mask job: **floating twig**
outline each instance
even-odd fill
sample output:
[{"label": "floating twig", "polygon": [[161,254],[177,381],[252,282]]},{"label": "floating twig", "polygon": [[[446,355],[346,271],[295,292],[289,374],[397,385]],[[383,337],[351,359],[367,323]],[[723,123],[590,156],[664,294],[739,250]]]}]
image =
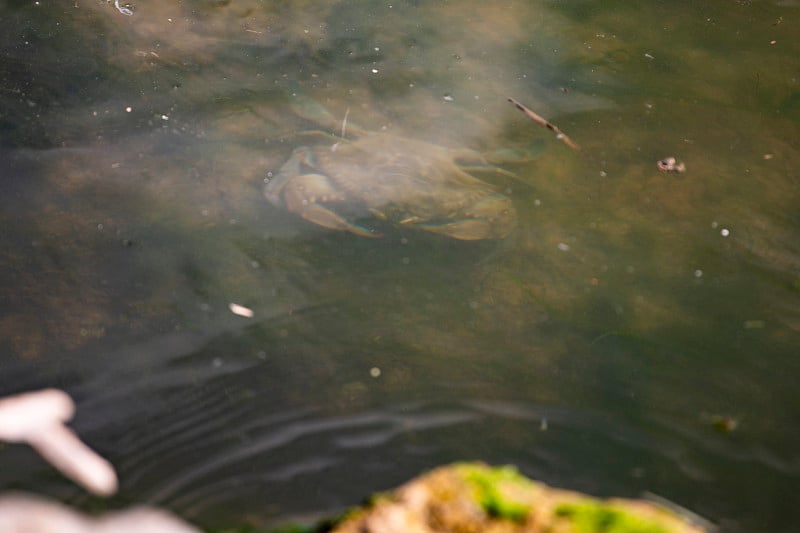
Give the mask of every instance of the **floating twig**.
[{"label": "floating twig", "polygon": [[556,126],[539,115],[518,101],[513,98],[509,97],[508,101],[515,105],[516,108],[523,112],[527,116],[539,124],[554,132],[556,134],[556,138],[562,140],[566,145],[575,150],[580,150],[580,147],[575,143]]}]

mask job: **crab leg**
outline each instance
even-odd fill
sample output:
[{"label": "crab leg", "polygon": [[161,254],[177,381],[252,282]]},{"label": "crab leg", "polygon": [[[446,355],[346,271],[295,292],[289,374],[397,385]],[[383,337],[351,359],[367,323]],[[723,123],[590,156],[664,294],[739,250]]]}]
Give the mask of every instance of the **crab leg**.
[{"label": "crab leg", "polygon": [[493,194],[482,199],[457,213],[451,215],[452,221],[440,224],[417,224],[416,227],[431,232],[462,240],[478,240],[504,238],[515,228],[517,220],[513,206],[508,198],[499,194]]}]

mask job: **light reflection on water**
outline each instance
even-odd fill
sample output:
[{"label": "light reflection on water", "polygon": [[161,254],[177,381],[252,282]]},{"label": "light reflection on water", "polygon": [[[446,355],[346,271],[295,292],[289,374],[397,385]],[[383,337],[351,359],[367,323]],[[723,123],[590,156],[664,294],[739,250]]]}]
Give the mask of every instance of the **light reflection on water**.
[{"label": "light reflection on water", "polygon": [[[222,524],[246,516],[259,523],[334,511],[436,464],[465,458],[512,464],[549,483],[605,495],[660,494],[736,531],[788,530],[797,501],[797,403],[791,378],[796,372],[800,247],[798,239],[798,64],[790,29],[800,22],[796,8],[761,2],[695,6],[533,2],[392,3],[310,2],[138,3],[130,18],[99,2],[59,13],[4,7],[2,129],[4,179],[0,334],[5,394],[37,386],[63,386],[80,402],[76,428],[120,466],[124,499],[159,502],[203,523]],[[311,124],[289,110],[290,92],[299,90],[363,127],[474,150],[547,145],[541,157],[508,165],[524,182],[489,176],[515,202],[520,226],[504,241],[468,243],[388,227],[384,239],[366,239],[317,228],[266,203],[261,191],[266,172],[278,170]],[[0,481],[84,502],[80,494],[50,477],[21,450],[11,449]],[[507,96],[518,98],[557,124],[584,148],[575,154],[507,104]],[[659,174],[654,161],[675,154],[689,166],[683,175]],[[713,431],[711,419],[732,416],[739,425],[730,435]],[[230,301],[255,310],[253,321],[229,314]],[[57,52],[69,42],[72,55]]]}]

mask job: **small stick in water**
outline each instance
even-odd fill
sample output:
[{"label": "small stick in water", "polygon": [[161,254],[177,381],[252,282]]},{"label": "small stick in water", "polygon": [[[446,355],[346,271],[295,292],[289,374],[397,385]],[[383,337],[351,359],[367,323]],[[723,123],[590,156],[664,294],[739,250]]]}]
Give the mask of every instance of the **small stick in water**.
[{"label": "small stick in water", "polygon": [[556,126],[545,119],[518,101],[513,98],[509,97],[508,101],[515,105],[516,108],[523,112],[527,116],[539,124],[549,129],[555,133],[557,138],[563,141],[566,145],[575,150],[580,150],[580,147],[574,142]]},{"label": "small stick in water", "polygon": [[348,107],[345,113],[342,123],[341,133],[341,137],[344,138],[346,137],[346,133],[347,119],[349,114],[350,108]]}]

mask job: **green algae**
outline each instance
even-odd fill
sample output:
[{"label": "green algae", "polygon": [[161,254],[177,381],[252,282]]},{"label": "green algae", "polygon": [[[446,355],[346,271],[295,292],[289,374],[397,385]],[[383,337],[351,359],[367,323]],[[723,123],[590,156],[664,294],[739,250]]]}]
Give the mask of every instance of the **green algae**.
[{"label": "green algae", "polygon": [[513,495],[513,490],[503,490],[507,488],[521,487],[530,487],[533,483],[518,472],[516,468],[508,466],[490,468],[482,466],[465,464],[458,467],[459,472],[465,480],[472,484],[476,490],[476,498],[480,505],[489,516],[509,520],[520,523],[525,521],[530,510],[530,506],[522,501],[515,499]]},{"label": "green algae", "polygon": [[563,503],[556,506],[554,510],[554,515],[569,519],[576,533],[669,533],[668,529],[650,519],[637,516],[611,504],[586,500],[579,503]]}]

